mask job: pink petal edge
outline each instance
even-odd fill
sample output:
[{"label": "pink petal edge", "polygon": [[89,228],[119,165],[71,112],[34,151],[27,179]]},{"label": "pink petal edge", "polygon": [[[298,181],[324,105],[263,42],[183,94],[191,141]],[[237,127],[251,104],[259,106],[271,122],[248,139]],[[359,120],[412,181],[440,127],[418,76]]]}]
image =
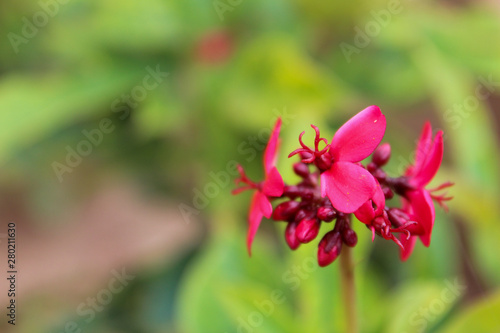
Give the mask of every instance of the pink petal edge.
[{"label": "pink petal edge", "polygon": [[432,144],[432,128],[430,122],[426,121],[424,125],[417,145],[416,152],[414,167],[414,172],[420,170],[431,148]]},{"label": "pink petal edge", "polygon": [[443,142],[443,132],[439,131],[436,135],[432,146],[425,159],[417,170],[414,174],[414,178],[411,180],[412,184],[418,187],[423,187],[430,182],[437,172],[442,162],[444,145]]},{"label": "pink petal edge", "polygon": [[420,238],[423,244],[427,247],[430,245],[430,240],[435,218],[435,210],[433,202],[431,197],[427,190],[421,190],[411,191],[407,193],[410,204],[412,208],[413,214],[418,222],[422,227],[424,231],[423,235],[420,235]]},{"label": "pink petal edge", "polygon": [[267,175],[274,166],[275,166],[277,157],[277,153],[279,145],[279,135],[281,127],[282,122],[280,117],[278,117],[270,137],[264,153],[264,170]]},{"label": "pink petal edge", "polygon": [[343,125],[339,129],[335,134],[332,140],[329,152],[335,161],[340,161],[357,162],[362,160],[369,156],[374,151],[381,141],[385,133],[386,125],[386,121],[385,117],[377,106],[369,106],[354,116]]},{"label": "pink petal edge", "polygon": [[253,196],[250,207],[249,216],[249,226],[247,236],[247,249],[250,257],[251,255],[251,247],[256,233],[260,225],[261,221],[265,214],[264,211],[268,213],[270,208],[272,214],[272,207],[269,201],[265,195],[258,191],[256,191]]},{"label": "pink petal edge", "polygon": [[262,191],[266,196],[273,197],[279,197],[283,194],[284,186],[284,182],[281,176],[276,167],[273,167],[267,175],[266,179],[263,184]]},{"label": "pink petal edge", "polygon": [[400,255],[401,261],[405,261],[409,258],[413,251],[417,237],[412,235],[409,239],[405,238],[408,237],[403,233],[401,235],[399,239],[404,248],[400,250]]}]

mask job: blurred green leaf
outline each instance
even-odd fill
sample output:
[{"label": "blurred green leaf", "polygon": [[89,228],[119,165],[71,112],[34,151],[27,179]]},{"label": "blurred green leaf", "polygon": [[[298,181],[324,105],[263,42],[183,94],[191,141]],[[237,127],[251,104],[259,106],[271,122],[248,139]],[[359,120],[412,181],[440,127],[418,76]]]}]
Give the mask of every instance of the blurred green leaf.
[{"label": "blurred green leaf", "polygon": [[145,138],[159,137],[164,136],[170,131],[175,131],[185,125],[185,117],[183,117],[187,111],[182,103],[181,105],[173,93],[173,88],[170,84],[166,84],[166,87],[162,87],[149,92],[147,98],[134,114],[134,122],[137,130],[140,135]]},{"label": "blurred green leaf", "polygon": [[463,291],[456,288],[455,284],[462,285],[451,278],[439,283],[433,281],[411,282],[405,283],[397,288],[393,293],[390,300],[391,308],[386,319],[387,326],[384,332],[393,333],[407,333],[428,331],[432,327],[438,323],[448,312],[455,302],[459,300]]},{"label": "blurred green leaf", "polygon": [[222,93],[220,105],[226,117],[236,124],[254,125],[260,125],[267,122],[267,112],[261,112],[276,107],[284,106],[296,113],[307,113],[314,110],[317,115],[326,114],[341,98],[346,91],[340,82],[334,77],[325,75],[325,70],[309,59],[307,55],[299,49],[298,45],[286,35],[273,35],[256,39],[241,51],[232,71],[226,78],[225,89]]},{"label": "blurred green leaf", "polygon": [[[246,254],[245,238],[243,233],[235,233],[232,227],[224,233],[219,233],[203,250],[203,254],[192,267],[182,287],[179,303],[180,309],[179,314],[180,326],[186,333],[207,332],[230,332],[234,331],[240,317],[246,320],[249,315],[248,309],[258,310],[252,301],[261,301],[270,296],[269,292],[275,289],[283,291],[284,297],[289,298],[287,291],[282,285],[280,273],[282,265],[269,249],[265,250],[263,244],[258,240],[254,243],[252,259]],[[236,302],[240,305],[228,311],[228,301]],[[228,219],[232,216],[222,212],[217,218]],[[269,325],[287,326],[288,324],[277,321]],[[246,288],[256,291],[255,297],[249,294]],[[263,287],[254,287],[259,285]]]},{"label": "blurred green leaf", "polygon": [[497,291],[496,293],[484,299],[478,301],[470,305],[465,309],[455,315],[451,321],[441,332],[446,333],[466,333],[470,332],[495,333],[500,331],[500,321],[497,319],[500,312],[500,293]]},{"label": "blurred green leaf", "polygon": [[112,113],[112,103],[126,87],[130,86],[140,76],[136,70],[126,71],[117,70],[97,72],[91,76],[79,77],[71,77],[60,75],[55,75],[39,77],[14,75],[4,78],[0,83],[0,122],[7,125],[0,133],[0,161],[3,162],[26,145],[32,144],[56,130],[71,123],[82,119],[86,116],[98,114],[103,109],[108,113]]}]

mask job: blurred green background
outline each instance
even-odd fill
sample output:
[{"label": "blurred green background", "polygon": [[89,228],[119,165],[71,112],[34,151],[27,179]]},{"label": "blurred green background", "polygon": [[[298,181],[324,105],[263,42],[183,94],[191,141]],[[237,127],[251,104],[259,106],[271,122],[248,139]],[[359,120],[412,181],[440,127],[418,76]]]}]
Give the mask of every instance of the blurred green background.
[{"label": "blurred green background", "polygon": [[[378,237],[372,244],[370,231],[356,221],[359,242],[354,251],[361,332],[500,332],[499,191],[500,91],[500,6],[498,1],[363,0],[353,1],[292,0],[140,1],[23,0],[0,3],[0,154],[0,239],[2,270],[6,271],[6,234],[9,221],[17,224],[18,282],[18,319],[14,328],[2,313],[1,332],[174,332],[183,333],[230,332],[344,332],[337,262],[322,270],[314,263],[318,240],[291,252],[283,240],[284,224],[264,222],[257,235],[252,259],[247,257],[245,245],[247,207],[250,195],[231,196],[234,161],[243,164],[253,180],[262,176],[261,155],[270,127],[278,114],[284,118],[279,165],[286,181],[294,181],[287,154],[298,146],[297,135],[314,123],[328,140],[342,123],[364,107],[377,104],[387,117],[386,142],[392,143],[393,155],[388,170],[395,176],[412,161],[414,146],[426,118],[445,132],[445,160],[435,182],[454,181],[449,214],[438,209],[431,247],[426,249],[419,243],[408,262],[400,262],[397,246]],[[1,280],[2,309],[7,305],[7,280]],[[304,139],[312,141],[310,128]]]}]

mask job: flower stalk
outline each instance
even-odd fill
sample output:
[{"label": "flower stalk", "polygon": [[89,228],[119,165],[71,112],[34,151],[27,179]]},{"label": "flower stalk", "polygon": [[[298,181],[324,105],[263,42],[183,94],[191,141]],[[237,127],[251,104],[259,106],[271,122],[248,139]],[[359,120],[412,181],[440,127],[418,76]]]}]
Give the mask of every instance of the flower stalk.
[{"label": "flower stalk", "polygon": [[354,279],[354,266],[352,256],[352,248],[346,247],[342,252],[340,259],[340,265],[341,285],[343,302],[345,314],[346,326],[346,333],[357,333],[358,329],[356,305],[355,280]]}]

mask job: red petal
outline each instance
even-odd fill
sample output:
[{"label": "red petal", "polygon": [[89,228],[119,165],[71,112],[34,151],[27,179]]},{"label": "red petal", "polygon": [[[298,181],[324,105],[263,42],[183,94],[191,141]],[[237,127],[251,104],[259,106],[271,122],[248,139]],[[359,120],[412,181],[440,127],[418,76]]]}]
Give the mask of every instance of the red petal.
[{"label": "red petal", "polygon": [[275,197],[279,197],[283,194],[284,186],[284,182],[276,167],[272,167],[267,175],[263,185],[262,192],[267,196]]},{"label": "red petal", "polygon": [[386,127],[386,121],[385,117],[377,106],[370,106],[357,114],[349,120],[337,131],[332,140],[329,152],[335,161],[342,161],[357,162],[362,160],[370,155],[374,151],[381,141],[384,135]]},{"label": "red petal", "polygon": [[426,190],[418,190],[414,191],[406,192],[412,208],[413,214],[416,220],[424,230],[424,234],[420,236],[420,238],[423,244],[428,247],[430,244],[430,240],[434,222],[435,218],[435,211],[431,196]]},{"label": "red petal", "polygon": [[258,191],[256,191],[252,198],[249,214],[249,227],[247,235],[247,247],[249,255],[251,256],[251,246],[255,235],[264,216],[270,217],[272,213],[272,208],[271,204],[265,195]]},{"label": "red petal", "polygon": [[419,141],[418,141],[414,166],[414,172],[420,170],[425,161],[426,157],[428,155],[432,145],[432,129],[431,125],[428,120],[424,125]]},{"label": "red petal", "polygon": [[399,239],[404,249],[401,249],[400,255],[402,261],[406,261],[409,257],[413,251],[416,240],[416,236],[411,236],[408,240],[406,234],[402,233]]},{"label": "red petal", "polygon": [[[354,213],[357,219],[366,224],[368,224],[377,216],[381,214],[385,206],[385,197],[383,192],[379,184],[377,182],[377,187],[375,192],[372,198],[364,203],[358,210]],[[374,210],[374,204],[376,208]]]},{"label": "red petal", "polygon": [[385,207],[385,196],[383,191],[379,183],[377,181],[375,193],[374,194],[372,200],[376,207],[377,207],[375,213],[376,215],[380,215]]},{"label": "red petal", "polygon": [[373,207],[372,202],[368,200],[357,210],[354,213],[354,214],[358,220],[366,224],[370,224],[370,223],[374,218],[375,216]]},{"label": "red petal", "polygon": [[280,116],[276,122],[275,126],[272,132],[265,150],[264,157],[264,168],[266,175],[268,174],[275,165],[277,156],[277,151],[279,144],[279,135],[282,122]]},{"label": "red petal", "polygon": [[261,193],[260,194],[262,195],[259,195],[259,201],[260,209],[262,213],[266,218],[270,218],[272,215],[272,207],[271,203],[267,197]]},{"label": "red petal", "polygon": [[443,132],[439,131],[436,136],[433,144],[425,159],[420,167],[415,171],[414,176],[412,180],[412,184],[419,187],[423,187],[430,182],[437,172],[441,164],[443,156]]},{"label": "red petal", "polygon": [[334,208],[345,213],[350,213],[354,212],[358,209],[369,199],[374,195],[377,186],[377,182],[369,172],[356,164],[348,162],[335,162],[330,169],[321,174],[321,193],[323,197],[328,196]]}]

